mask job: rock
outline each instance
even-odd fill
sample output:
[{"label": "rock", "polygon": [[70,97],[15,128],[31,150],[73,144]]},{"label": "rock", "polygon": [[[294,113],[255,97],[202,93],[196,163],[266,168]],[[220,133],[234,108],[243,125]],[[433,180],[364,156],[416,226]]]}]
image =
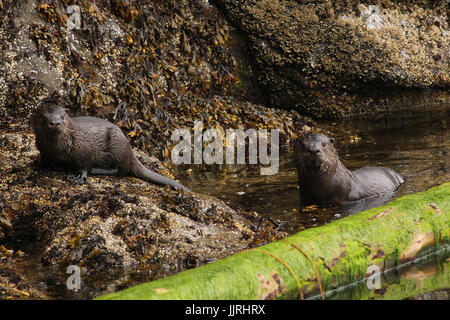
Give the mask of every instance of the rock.
[{"label": "rock", "polygon": [[447,99],[448,94],[444,90],[450,86],[449,62],[449,27],[445,1],[411,1],[407,2],[385,1],[380,4],[369,5],[355,1],[326,0],[322,1],[280,1],[258,0],[247,1],[215,0],[216,4],[247,40],[249,51],[253,56],[254,74],[266,95],[266,100],[273,106],[295,108],[302,112],[318,117],[338,117],[356,114],[364,114],[417,104]]},{"label": "rock", "polygon": [[[273,223],[255,213],[249,213],[231,208],[220,200],[209,196],[172,190],[167,187],[160,187],[132,177],[89,177],[87,185],[75,186],[69,182],[71,173],[54,170],[42,170],[36,166],[38,152],[34,145],[34,136],[29,133],[1,133],[0,138],[0,169],[2,173],[0,180],[0,192],[2,196],[2,208],[8,212],[9,223],[0,225],[14,227],[14,232],[8,241],[14,251],[26,252],[25,260],[33,274],[33,281],[42,281],[42,277],[55,278],[61,283],[65,283],[67,267],[74,265],[85,271],[83,278],[84,298],[88,298],[120,286],[132,284],[129,274],[146,268],[153,271],[153,278],[164,276],[203,264],[268,241],[281,237],[284,233],[276,231]],[[139,157],[156,171],[163,172],[161,162],[138,151]],[[39,266],[41,276],[34,274],[35,266]],[[105,279],[98,285],[98,277]],[[119,273],[107,281],[114,272]]]},{"label": "rock", "polygon": [[9,216],[6,214],[5,209],[5,205],[4,205],[2,197],[0,195],[0,241],[1,241],[8,237],[12,235],[13,229]]},{"label": "rock", "polygon": [[48,297],[40,290],[31,284],[29,280],[24,277],[18,272],[14,266],[15,262],[8,260],[14,260],[9,257],[7,258],[3,257],[0,251],[0,300],[9,300],[14,299],[27,300],[48,299]]},{"label": "rock", "polygon": [[2,213],[0,213],[0,241],[4,239],[12,234],[13,228],[11,223],[6,215]]},{"label": "rock", "polygon": [[[208,128],[220,127],[233,128],[278,128],[282,131],[293,131],[293,125],[287,125],[293,114],[266,109],[262,106],[248,103],[232,93],[246,90],[241,76],[238,83],[239,70],[244,67],[234,52],[235,42],[232,38],[231,28],[217,8],[203,1],[190,1],[186,0],[159,2],[148,0],[117,2],[79,2],[81,29],[72,28],[66,23],[68,4],[61,0],[45,4],[35,0],[14,1],[3,0],[4,9],[0,13],[0,59],[2,63],[0,70],[0,128],[9,128],[14,124],[23,124],[27,127],[27,121],[39,102],[54,92],[61,97],[62,104],[69,109],[71,115],[90,115],[108,119],[118,125],[130,138],[130,143],[144,151],[151,152],[159,158],[174,145],[170,134],[177,128],[192,127],[194,121],[203,120]],[[250,112],[252,117],[241,116]]]}]

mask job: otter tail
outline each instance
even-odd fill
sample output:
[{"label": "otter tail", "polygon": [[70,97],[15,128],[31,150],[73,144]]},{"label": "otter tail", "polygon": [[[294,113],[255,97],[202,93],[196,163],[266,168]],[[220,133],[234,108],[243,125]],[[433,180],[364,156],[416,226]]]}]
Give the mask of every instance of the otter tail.
[{"label": "otter tail", "polygon": [[167,185],[172,187],[176,189],[181,189],[185,191],[189,191],[191,190],[174,180],[159,174],[145,167],[133,153],[131,161],[131,172],[135,177],[160,185]]}]

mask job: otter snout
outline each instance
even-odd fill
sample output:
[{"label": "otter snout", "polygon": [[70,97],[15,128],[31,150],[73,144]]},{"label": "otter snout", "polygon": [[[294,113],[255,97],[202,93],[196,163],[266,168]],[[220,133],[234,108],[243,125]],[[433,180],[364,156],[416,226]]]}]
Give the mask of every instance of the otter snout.
[{"label": "otter snout", "polygon": [[46,115],[45,120],[46,120],[46,124],[49,128],[54,129],[58,129],[62,127],[64,125],[65,121],[65,117],[61,115],[56,114],[52,114],[50,115]]},{"label": "otter snout", "polygon": [[60,120],[48,120],[48,124],[51,126],[60,126],[62,123],[62,121]]},{"label": "otter snout", "polygon": [[313,142],[314,143],[310,143],[306,144],[306,148],[312,156],[316,156],[320,154],[322,151],[322,145],[321,143]]}]

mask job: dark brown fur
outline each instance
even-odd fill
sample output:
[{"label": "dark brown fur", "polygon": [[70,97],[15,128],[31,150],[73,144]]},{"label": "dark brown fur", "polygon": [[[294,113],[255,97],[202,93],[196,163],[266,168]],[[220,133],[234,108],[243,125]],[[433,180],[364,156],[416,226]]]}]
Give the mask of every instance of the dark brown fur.
[{"label": "dark brown fur", "polygon": [[348,170],[339,159],[338,155],[333,145],[334,139],[329,138],[324,135],[315,133],[317,134],[309,134],[305,137],[298,140],[296,148],[295,160],[299,178],[299,185],[302,199],[304,202],[337,203],[349,201],[354,201],[370,197],[378,196],[386,193],[395,191],[404,181],[402,177],[393,170],[389,168],[381,167],[365,167],[352,171]]},{"label": "dark brown fur", "polygon": [[190,190],[174,180],[156,173],[146,168],[135,156],[127,139],[119,127],[103,119],[92,117],[78,117],[70,118],[66,110],[53,103],[42,103],[37,109],[32,118],[32,126],[36,136],[36,145],[41,155],[41,165],[49,167],[62,166],[80,172],[74,182],[81,183],[86,183],[88,174],[96,174],[126,176],[130,175],[160,185],[168,185],[175,188],[188,191]]}]

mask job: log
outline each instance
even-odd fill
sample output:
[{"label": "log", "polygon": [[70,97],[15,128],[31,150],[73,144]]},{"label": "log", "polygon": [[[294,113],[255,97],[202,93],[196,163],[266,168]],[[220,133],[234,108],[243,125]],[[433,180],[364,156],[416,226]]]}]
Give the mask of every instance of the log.
[{"label": "log", "polygon": [[145,283],[114,293],[103,295],[96,299],[171,299],[197,300],[232,299],[240,300],[255,299],[301,299],[315,296],[326,290],[331,290],[369,277],[372,273],[367,271],[370,266],[377,266],[382,272],[427,254],[450,242],[450,182],[428,190],[399,198],[380,207],[371,209],[330,223],[319,227],[307,229],[287,238],[256,248],[244,251],[215,262],[168,277]]}]

